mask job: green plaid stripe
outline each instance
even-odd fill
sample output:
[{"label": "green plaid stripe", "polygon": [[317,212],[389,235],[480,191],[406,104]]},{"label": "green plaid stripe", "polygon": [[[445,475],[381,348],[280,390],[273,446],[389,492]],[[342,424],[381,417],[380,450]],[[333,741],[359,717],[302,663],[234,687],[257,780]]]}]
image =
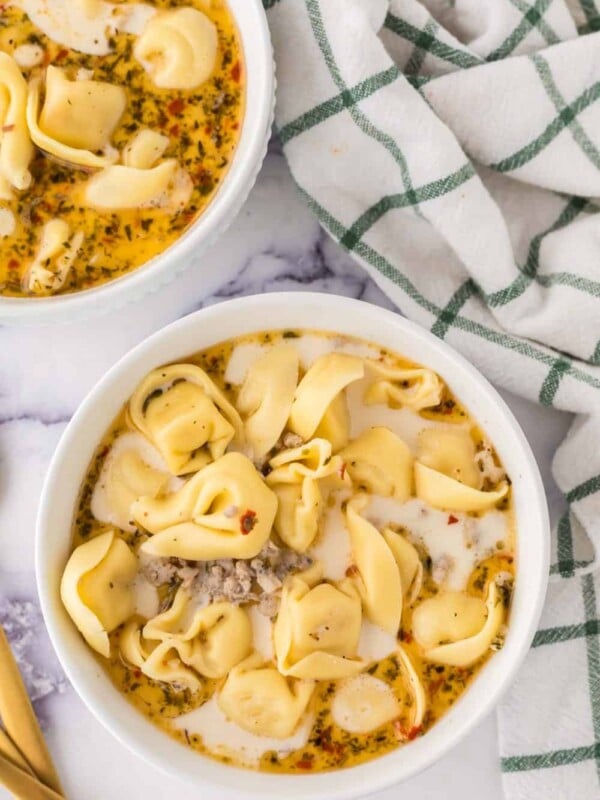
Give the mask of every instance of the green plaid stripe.
[{"label": "green plaid stripe", "polygon": [[588,760],[600,758],[600,742],[589,746],[566,749],[532,755],[506,757],[501,759],[501,770],[508,773],[550,768],[576,764]]},{"label": "green plaid stripe", "polygon": [[[559,43],[561,40],[549,23],[541,16],[536,25],[537,28],[545,40],[548,45]],[[525,0],[510,0],[513,5],[520,11],[526,15],[531,9],[531,5]]]},{"label": "green plaid stripe", "polygon": [[557,529],[557,557],[558,555],[557,572],[563,577],[571,577],[574,573],[574,566],[573,540],[570,511],[569,508],[560,520]]},{"label": "green plaid stripe", "polygon": [[487,61],[493,61],[501,59],[511,54],[526,37],[534,27],[539,27],[543,20],[543,15],[554,0],[537,0],[534,4],[526,7],[527,9],[518,25],[508,37],[493,51],[487,57]]},{"label": "green plaid stripe", "polygon": [[[503,289],[486,295],[486,302],[493,307],[505,305],[518,297],[523,293],[533,280],[541,280],[538,274],[541,246],[545,237],[549,234],[566,226],[588,207],[588,202],[585,198],[571,197],[555,221],[546,229],[532,238],[524,267],[519,267],[521,273],[513,282]],[[578,282],[583,279],[573,274],[574,281]]]},{"label": "green plaid stripe", "polygon": [[590,360],[590,363],[597,365],[600,365],[600,339],[597,344]]},{"label": "green plaid stripe", "polygon": [[445,178],[431,182],[402,193],[384,196],[360,216],[345,233],[340,242],[345,247],[351,251],[370,228],[390,210],[411,207],[429,201],[437,199],[454,190],[475,176],[473,165],[469,162],[455,172]]},{"label": "green plaid stripe", "polygon": [[559,626],[547,629],[541,629],[537,631],[532,644],[534,648],[547,645],[551,645],[590,636],[597,636],[600,632],[600,620],[596,619],[591,619],[579,624],[564,626]]},{"label": "green plaid stripe", "polygon": [[422,30],[396,16],[392,12],[388,12],[384,25],[388,30],[413,44],[420,50],[457,67],[465,69],[482,64],[483,60],[469,53],[451,46],[438,39],[428,27]]},{"label": "green plaid stripe", "polygon": [[580,484],[566,494],[566,498],[569,503],[573,503],[582,500],[599,491],[600,491],[600,475],[597,475]]},{"label": "green plaid stripe", "polygon": [[597,6],[595,0],[577,0],[586,17],[586,25],[581,28],[579,32],[584,33],[596,31],[600,29],[600,11]]},{"label": "green plaid stripe", "polygon": [[[461,315],[457,313],[451,326],[468,333],[497,346],[520,354],[530,360],[545,364],[551,369],[556,359],[551,353],[528,342],[511,337],[499,330],[495,330]],[[422,295],[406,275],[398,271],[391,262],[362,240],[355,245],[353,252],[376,269],[386,278],[394,283],[414,302],[421,308],[437,318],[443,309]],[[299,190],[308,205],[334,237],[339,240],[343,239],[347,232],[346,227],[298,184]],[[565,374],[572,379],[596,389],[600,389],[600,380],[571,364]]]},{"label": "green plaid stripe", "polygon": [[404,69],[405,74],[418,74],[429,51],[429,45],[432,40],[435,40],[435,34],[439,27],[433,18],[430,18],[422,32],[422,34],[415,43],[413,52]]},{"label": "green plaid stripe", "polygon": [[[350,106],[349,112],[354,121],[363,133],[376,141],[387,150],[399,166],[403,184],[406,192],[410,193],[412,189],[412,181],[406,160],[404,155],[393,138],[379,129],[355,106]],[[330,74],[339,91],[343,92],[348,89],[342,77],[325,31],[318,0],[305,0],[308,13],[314,36]],[[412,204],[415,214],[422,216],[417,202]]]},{"label": "green plaid stripe", "polygon": [[389,85],[399,77],[400,73],[396,67],[393,66],[383,71],[379,72],[354,86],[343,90],[333,97],[316,106],[280,128],[278,134],[282,144],[286,144],[292,139],[344,110],[349,109],[361,101],[369,97],[385,86]]},{"label": "green plaid stripe", "polygon": [[560,384],[561,379],[569,370],[571,362],[564,358],[558,358],[555,361],[541,387],[539,395],[539,402],[543,405],[548,406],[552,405]]},{"label": "green plaid stripe", "polygon": [[500,172],[510,172],[518,169],[536,157],[566,128],[567,128],[578,115],[592,104],[600,97],[600,81],[588,88],[571,103],[561,110],[557,117],[553,120],[539,136],[510,156],[490,165],[494,169]]},{"label": "green plaid stripe", "polygon": [[[552,75],[551,71],[547,62],[541,55],[536,54],[531,57],[533,63],[545,89],[547,94],[554,104],[557,111],[561,113],[567,109],[568,105],[560,93]],[[568,126],[574,139],[584,154],[590,161],[595,168],[600,168],[600,153],[587,134],[577,118],[571,120]]]},{"label": "green plaid stripe", "polygon": [[[597,636],[586,636],[585,640],[586,644],[588,668],[588,687],[591,706],[594,737],[597,744],[600,738],[600,641]],[[589,575],[584,575],[581,582],[586,622],[591,624],[597,617],[597,602],[593,576]],[[600,779],[600,754],[595,756],[597,774]]]},{"label": "green plaid stripe", "polygon": [[456,317],[469,298],[477,294],[478,290],[476,285],[473,280],[469,278],[458,288],[446,306],[440,311],[437,319],[431,328],[431,330],[434,334],[443,339],[450,328],[454,323]]}]

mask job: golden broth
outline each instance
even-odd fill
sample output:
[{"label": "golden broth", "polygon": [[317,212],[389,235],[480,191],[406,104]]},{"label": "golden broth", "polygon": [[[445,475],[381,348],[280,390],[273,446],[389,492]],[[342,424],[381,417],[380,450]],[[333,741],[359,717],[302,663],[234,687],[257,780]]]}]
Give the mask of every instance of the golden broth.
[{"label": "golden broth", "polygon": [[[303,773],[349,767],[387,753],[426,733],[456,702],[493,655],[491,650],[469,667],[454,667],[425,660],[422,649],[412,636],[413,609],[422,601],[438,594],[439,587],[432,578],[432,560],[423,547],[417,546],[425,577],[416,598],[411,604],[405,602],[398,640],[409,655],[426,694],[427,710],[421,725],[414,727],[411,722],[414,702],[401,664],[394,653],[368,665],[366,672],[390,685],[401,704],[399,717],[366,734],[349,733],[334,723],[331,711],[331,700],[337,684],[333,681],[319,681],[311,702],[314,721],[307,744],[284,755],[272,751],[264,752],[256,768],[270,772]],[[173,721],[182,715],[202,706],[220,687],[222,680],[206,680],[200,692],[176,691],[171,686],[148,679],[141,671],[124,664],[118,648],[120,628],[111,635],[111,655],[109,659],[97,658],[118,690],[153,723],[186,746],[225,763],[237,763],[234,755],[216,753],[205,746],[201,735],[191,729],[177,727]],[[91,509],[92,494],[111,444],[119,435],[133,431],[128,414],[124,408],[99,447],[83,484],[73,531],[73,548],[105,530],[106,526],[94,518]],[[227,365],[236,346],[246,344],[268,344],[294,340],[309,332],[284,331],[258,334],[229,341],[195,354],[184,361],[202,367],[234,404],[237,398],[237,389],[225,379]],[[495,543],[495,551],[478,563],[471,573],[466,588],[471,596],[485,599],[486,587],[500,573],[514,577],[515,571],[514,518],[510,494],[496,506],[506,515],[506,538]],[[424,420],[460,425],[469,419],[468,413],[445,385],[440,405],[418,413]],[[133,533],[120,532],[122,537],[135,551],[148,535],[137,528]],[[509,614],[511,592],[509,579],[499,589],[499,600]],[[376,348],[380,356],[393,357],[395,365],[410,369],[416,365],[382,348]],[[161,586],[161,598],[166,606],[175,593],[177,584]],[[477,444],[483,442],[483,434],[474,424],[470,432]],[[494,642],[493,649],[501,649],[503,642],[503,634]],[[447,525],[452,525],[458,520],[450,512]],[[349,337],[342,337],[345,342],[364,344]]]},{"label": "golden broth", "polygon": [[0,294],[7,296],[31,296],[24,283],[27,271],[38,250],[41,230],[45,223],[57,217],[69,224],[71,231],[84,233],[83,244],[60,292],[75,292],[105,283],[134,270],[172,245],[209,204],[224,178],[240,135],[244,103],[244,70],[241,44],[234,20],[224,0],[150,0],[149,4],[160,10],[191,6],[203,11],[216,25],[218,32],[217,62],[210,78],[198,88],[191,90],[158,89],[142,66],[132,55],[134,36],[118,31],[111,39],[111,53],[105,56],[89,55],[66,48],[50,40],[16,6],[0,6],[0,50],[12,54],[22,44],[40,45],[44,52],[43,65],[21,70],[28,81],[41,73],[50,64],[63,69],[73,79],[79,69],[93,70],[93,79],[123,86],[127,88],[127,107],[110,142],[119,151],[142,129],[147,128],[169,137],[169,145],[163,157],[176,159],[192,179],[193,187],[187,206],[177,211],[151,207],[121,210],[97,210],[82,204],[81,188],[88,176],[84,171],[59,164],[37,150],[30,167],[33,178],[32,187],[21,193],[15,192],[12,201],[0,201],[0,207],[9,208],[17,219],[14,234],[0,238]]}]

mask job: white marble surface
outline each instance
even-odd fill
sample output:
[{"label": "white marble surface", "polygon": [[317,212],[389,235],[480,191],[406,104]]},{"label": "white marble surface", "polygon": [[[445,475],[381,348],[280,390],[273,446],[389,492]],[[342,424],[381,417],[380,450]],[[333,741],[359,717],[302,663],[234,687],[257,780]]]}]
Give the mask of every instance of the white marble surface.
[{"label": "white marble surface", "polygon": [[[327,239],[298,197],[277,146],[272,146],[259,180],[242,213],[222,241],[161,294],[147,297],[125,311],[89,323],[37,329],[0,328],[0,620],[12,638],[70,800],[101,800],[140,797],[151,800],[176,797],[180,800],[217,800],[219,793],[202,791],[161,774],[124,749],[92,717],[66,681],[45,634],[37,602],[33,562],[34,524],[38,497],[46,469],[60,435],[79,402],[110,365],[135,344],[160,327],[200,307],[238,295],[277,290],[314,290],[349,295],[391,308],[382,293],[340,249]],[[495,717],[491,717],[433,768],[398,788],[377,795],[378,800],[391,800],[400,796],[451,800],[502,799]],[[509,397],[510,403],[529,436],[541,466],[555,513],[560,502],[549,475],[550,456],[568,425],[568,416]]]}]

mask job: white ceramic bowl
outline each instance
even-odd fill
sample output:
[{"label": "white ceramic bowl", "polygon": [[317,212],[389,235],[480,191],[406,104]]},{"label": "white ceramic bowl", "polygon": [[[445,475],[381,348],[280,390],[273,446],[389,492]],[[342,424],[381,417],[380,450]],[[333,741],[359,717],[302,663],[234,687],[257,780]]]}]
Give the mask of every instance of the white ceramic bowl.
[{"label": "white ceramic bowl", "polygon": [[[48,473],[40,505],[36,545],[36,571],[41,604],[50,636],[68,677],[91,711],[121,742],[158,767],[192,781],[201,788],[202,797],[229,800],[248,798],[324,798],[328,800],[362,797],[407,778],[433,763],[468,733],[492,709],[513,678],[530,645],[542,607],[548,574],[549,528],[544,491],[534,457],[515,418],[492,386],[465,360],[432,334],[394,313],[362,302],[325,294],[283,293],[252,296],[216,305],[183,318],[136,347],[105,375],[76,413],[60,441]],[[68,617],[59,599],[59,581],[70,550],[71,523],[81,482],[99,440],[144,375],[153,368],[181,358],[225,339],[265,329],[312,328],[354,335],[394,350],[438,372],[491,438],[512,480],[518,532],[517,574],[511,620],[504,648],[492,659],[461,699],[425,736],[383,757],[350,769],[321,774],[294,776],[243,771],[205,758],[168,737],[139,714],[112,685]]]},{"label": "white ceramic bowl", "polygon": [[168,283],[222,234],[240,210],[254,184],[265,156],[273,119],[275,88],[274,64],[269,29],[261,0],[227,0],[237,24],[244,54],[246,78],[246,103],[240,138],[233,160],[222,184],[209,206],[181,237],[165,251],[135,270],[106,284],[74,293],[43,298],[12,298],[0,296],[0,324],[38,324],[79,321],[118,308]]}]

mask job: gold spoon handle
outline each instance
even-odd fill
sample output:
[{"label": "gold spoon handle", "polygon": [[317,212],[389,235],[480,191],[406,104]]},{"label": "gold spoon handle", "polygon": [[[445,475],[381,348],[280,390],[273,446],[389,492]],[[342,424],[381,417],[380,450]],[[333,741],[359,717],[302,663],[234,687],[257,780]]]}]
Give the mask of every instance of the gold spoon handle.
[{"label": "gold spoon handle", "polygon": [[[60,796],[61,788],[59,779],[44,739],[17,665],[2,626],[0,626],[0,716],[7,734],[41,782]],[[25,795],[33,799],[34,795]],[[42,797],[39,793],[36,797]]]},{"label": "gold spoon handle", "polygon": [[12,794],[17,798],[23,798],[23,800],[65,800],[64,795],[58,793],[42,783],[34,776],[17,766],[11,761],[2,755],[0,758],[0,781],[7,789]]}]

